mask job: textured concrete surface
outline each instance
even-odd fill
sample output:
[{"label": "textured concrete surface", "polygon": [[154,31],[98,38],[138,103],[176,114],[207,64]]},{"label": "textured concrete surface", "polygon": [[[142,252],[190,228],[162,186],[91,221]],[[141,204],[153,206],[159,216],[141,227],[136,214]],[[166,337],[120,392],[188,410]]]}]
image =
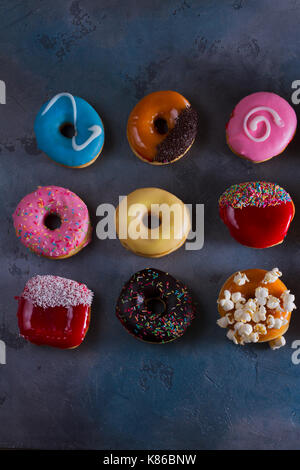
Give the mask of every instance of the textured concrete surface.
[{"label": "textured concrete surface", "polygon": [[[299,295],[299,272],[300,226],[297,216],[284,244],[261,252],[243,247],[232,240],[217,215],[217,198],[224,189],[235,182],[264,179],[278,182],[292,194],[297,207],[300,203],[299,174],[299,134],[282,156],[257,166],[235,157],[225,145],[224,127],[234,105],[246,94],[261,90],[277,92],[290,101],[292,80],[299,79],[299,26],[300,2],[296,0],[228,0],[118,1],[114,0],[24,1],[0,2],[0,78],[7,84],[7,105],[0,105],[1,255],[0,338],[7,342],[7,365],[0,365],[0,447],[71,449],[198,448],[202,449],[245,448],[300,448],[300,367],[291,363],[291,343],[300,337],[299,312],[295,312],[287,337],[287,347],[274,353],[265,346],[236,347],[226,340],[224,332],[215,325],[217,316],[215,302],[221,284],[233,271],[249,267],[271,268],[279,266],[290,289]],[[86,200],[96,224],[96,207],[103,202],[117,203],[118,197],[142,186],[159,186],[174,193],[186,203],[205,203],[205,247],[200,251],[179,251],[163,259],[150,261],[126,252],[117,240],[100,241],[95,237],[91,245],[69,260],[53,261],[42,259],[26,251],[14,236],[11,215],[19,200],[37,185],[54,184],[68,187]],[[66,351],[36,347],[18,338],[15,295],[19,294],[28,278],[37,273],[53,273],[86,282],[96,293],[91,327],[85,342],[78,350]],[[164,346],[145,345],[128,335],[115,317],[114,306],[122,284],[137,270],[150,265],[170,272],[187,283],[193,291],[201,312],[190,331],[180,341]],[[160,168],[144,164],[130,152],[125,134],[127,116],[134,105],[144,94],[161,89],[174,89],[185,95],[199,111],[201,118],[200,134],[188,156],[172,166]],[[34,118],[41,104],[48,98],[60,91],[68,91],[89,100],[102,116],[106,129],[106,139],[102,158],[85,170],[77,171],[57,166],[37,150],[33,130]]]}]

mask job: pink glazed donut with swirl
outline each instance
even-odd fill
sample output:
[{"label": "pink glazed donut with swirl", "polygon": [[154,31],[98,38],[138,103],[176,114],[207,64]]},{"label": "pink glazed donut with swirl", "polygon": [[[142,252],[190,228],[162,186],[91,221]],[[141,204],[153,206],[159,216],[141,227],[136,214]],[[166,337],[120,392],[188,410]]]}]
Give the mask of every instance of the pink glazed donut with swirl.
[{"label": "pink glazed donut with swirl", "polygon": [[258,92],[247,96],[240,101],[234,109],[229,121],[226,126],[226,137],[228,145],[234,153],[255,163],[260,163],[270,159],[282,153],[293,138],[297,127],[297,118],[294,110],[286,100],[276,94],[268,92]]},{"label": "pink glazed donut with swirl", "polygon": [[54,186],[40,187],[34,192],[24,197],[18,205],[13,215],[13,218],[16,234],[23,244],[33,252],[41,256],[53,259],[62,259],[70,257],[78,252],[91,241],[91,227],[89,213],[86,205],[76,194],[65,188]]}]

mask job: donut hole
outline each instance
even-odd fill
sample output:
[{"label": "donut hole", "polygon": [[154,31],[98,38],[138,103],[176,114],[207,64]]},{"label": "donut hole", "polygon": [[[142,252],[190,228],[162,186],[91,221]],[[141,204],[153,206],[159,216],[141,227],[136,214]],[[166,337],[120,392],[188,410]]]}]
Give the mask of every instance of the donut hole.
[{"label": "donut hole", "polygon": [[152,315],[159,316],[163,315],[166,309],[166,306],[163,300],[158,297],[154,298],[150,298],[145,301],[147,309],[150,313]]},{"label": "donut hole", "polygon": [[44,220],[44,225],[50,230],[54,230],[59,229],[62,223],[61,219],[59,215],[55,213],[50,213],[48,214],[47,214]]},{"label": "donut hole", "polygon": [[162,135],[167,134],[169,129],[168,130],[168,125],[167,120],[161,117],[157,117],[154,121],[154,127],[157,132]]},{"label": "donut hole", "polygon": [[142,220],[143,220],[143,224],[150,230],[158,228],[161,224],[161,220],[160,216],[153,214],[150,212],[149,212],[145,214]]},{"label": "donut hole", "polygon": [[76,131],[74,125],[71,123],[67,122],[63,124],[62,124],[59,129],[61,134],[65,137],[71,139],[74,135],[75,137]]}]

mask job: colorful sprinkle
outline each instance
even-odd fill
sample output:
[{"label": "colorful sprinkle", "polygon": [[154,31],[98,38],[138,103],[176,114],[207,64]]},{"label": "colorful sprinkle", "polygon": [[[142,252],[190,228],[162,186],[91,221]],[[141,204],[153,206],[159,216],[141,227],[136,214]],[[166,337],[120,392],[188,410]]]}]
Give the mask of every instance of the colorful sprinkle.
[{"label": "colorful sprinkle", "polygon": [[[76,194],[64,188],[52,186],[40,187],[34,192],[24,197],[19,204],[13,215],[14,224],[17,236],[27,248],[40,255],[55,258],[61,257],[71,253],[80,246],[82,248],[90,242],[91,238],[90,234],[91,230],[88,210],[86,206]],[[52,231],[44,225],[45,217],[49,214],[54,214],[58,215],[61,221],[61,226]],[[81,209],[80,214],[74,210],[78,205]],[[30,213],[27,207],[31,208]]]},{"label": "colorful sprinkle", "polygon": [[247,182],[233,185],[223,193],[219,200],[220,207],[232,207],[235,209],[251,206],[262,207],[273,206],[292,201],[290,195],[281,187],[277,184],[268,182]]}]

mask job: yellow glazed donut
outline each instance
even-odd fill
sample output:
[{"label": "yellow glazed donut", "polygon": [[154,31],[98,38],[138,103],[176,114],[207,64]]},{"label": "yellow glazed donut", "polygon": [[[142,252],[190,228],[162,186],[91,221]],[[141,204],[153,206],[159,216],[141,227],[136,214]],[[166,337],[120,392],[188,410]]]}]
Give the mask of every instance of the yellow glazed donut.
[{"label": "yellow glazed donut", "polygon": [[[176,250],[184,244],[191,228],[191,223],[189,211],[183,202],[178,198],[172,194],[164,190],[157,188],[142,188],[134,191],[121,201],[116,211],[116,231],[122,245],[127,249],[138,255],[152,258],[156,258],[164,256]],[[153,223],[149,225],[149,220],[157,219],[157,227],[153,227]]]}]

